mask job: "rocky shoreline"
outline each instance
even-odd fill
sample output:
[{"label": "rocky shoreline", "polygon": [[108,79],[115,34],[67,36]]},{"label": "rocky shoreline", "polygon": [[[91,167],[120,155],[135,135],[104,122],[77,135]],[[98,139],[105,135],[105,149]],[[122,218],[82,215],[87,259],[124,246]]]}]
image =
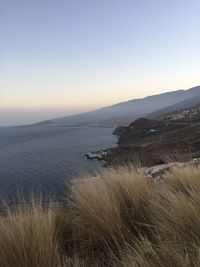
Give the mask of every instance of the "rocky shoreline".
[{"label": "rocky shoreline", "polygon": [[[149,167],[142,167],[137,169],[137,172],[145,174],[145,175],[150,181],[154,183],[159,181],[159,180],[163,179],[170,173],[173,168],[183,168],[192,166],[196,166],[200,165],[200,158],[193,158],[192,160],[185,162],[172,162],[170,163],[157,165]],[[87,160],[97,160],[103,162],[105,167],[107,166],[105,156],[108,155],[109,151],[110,150],[100,150],[96,152],[88,152],[88,153],[83,156],[85,156]]]},{"label": "rocky shoreline", "polygon": [[87,160],[95,160],[104,161],[106,164],[105,156],[110,152],[107,150],[99,150],[95,152],[89,152],[84,155]]}]

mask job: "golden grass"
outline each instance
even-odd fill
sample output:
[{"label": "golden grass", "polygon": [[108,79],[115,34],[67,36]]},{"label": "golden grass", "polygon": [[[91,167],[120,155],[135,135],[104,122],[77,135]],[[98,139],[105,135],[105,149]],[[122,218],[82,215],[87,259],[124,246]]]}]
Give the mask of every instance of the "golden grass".
[{"label": "golden grass", "polygon": [[99,174],[98,178],[90,177],[84,177],[73,181],[70,198],[58,209],[52,209],[51,205],[44,209],[41,204],[33,201],[30,205],[24,205],[15,207],[14,211],[7,209],[6,213],[0,217],[0,267],[85,267],[89,266],[146,267],[195,267],[200,266],[200,167],[188,167],[181,169],[173,169],[164,181],[154,184],[150,183],[144,175],[140,173],[134,168],[122,168],[106,170]]},{"label": "golden grass", "polygon": [[53,242],[54,230],[54,214],[50,208],[44,211],[44,210],[40,204],[33,201],[29,206],[24,206],[24,203],[21,207],[17,207],[14,211],[8,208],[5,214],[0,219],[0,266],[5,267],[30,267],[34,266],[43,267],[50,267],[54,266],[55,260],[55,248]]},{"label": "golden grass", "polygon": [[149,187],[147,179],[142,175],[128,169],[123,169],[104,171],[99,178],[96,179],[90,178],[74,181],[73,185],[72,198],[71,204],[82,227],[82,229],[90,238],[90,242],[99,243],[99,246],[107,251],[113,247],[115,248],[127,245],[127,242],[132,242],[135,237],[144,234],[150,234],[149,227],[151,223],[150,212],[151,204],[154,199],[151,188]]},{"label": "golden grass", "polygon": [[171,175],[168,175],[167,184],[166,184],[170,189],[172,191],[174,190],[179,193],[181,192],[184,193],[189,194],[195,191],[198,192],[200,192],[200,168],[199,166],[195,167],[189,166],[188,167],[182,168],[176,169],[178,168],[174,168],[173,171]]}]

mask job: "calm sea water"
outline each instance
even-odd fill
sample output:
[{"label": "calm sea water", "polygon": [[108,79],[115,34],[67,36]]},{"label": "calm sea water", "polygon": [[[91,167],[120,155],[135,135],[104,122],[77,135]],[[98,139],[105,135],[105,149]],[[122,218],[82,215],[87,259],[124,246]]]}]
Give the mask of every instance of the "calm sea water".
[{"label": "calm sea water", "polygon": [[100,168],[100,163],[86,160],[83,155],[88,152],[115,146],[117,139],[112,135],[113,129],[109,128],[77,127],[17,127],[15,128],[0,128],[0,198],[8,197],[14,199],[17,195],[24,194],[28,192],[41,192],[46,195],[51,194],[55,195],[58,199],[62,197],[65,192],[64,187],[66,181],[83,173],[89,172],[93,173],[96,169]]}]

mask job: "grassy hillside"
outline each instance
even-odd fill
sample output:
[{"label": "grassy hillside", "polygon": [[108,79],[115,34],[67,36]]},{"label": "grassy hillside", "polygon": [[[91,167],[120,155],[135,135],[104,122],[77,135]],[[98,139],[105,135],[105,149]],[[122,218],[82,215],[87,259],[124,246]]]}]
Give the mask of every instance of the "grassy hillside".
[{"label": "grassy hillside", "polygon": [[23,203],[15,208],[4,208],[0,218],[0,267],[22,267],[95,266],[150,267],[165,267],[173,266],[177,267],[200,266],[200,166],[177,169],[173,169],[164,180],[156,183],[150,183],[146,177],[134,168],[113,170],[107,170],[101,173],[98,178],[90,177],[73,180],[71,196],[63,205],[56,206],[50,202],[48,207],[42,207],[40,202],[32,201],[30,205]]}]

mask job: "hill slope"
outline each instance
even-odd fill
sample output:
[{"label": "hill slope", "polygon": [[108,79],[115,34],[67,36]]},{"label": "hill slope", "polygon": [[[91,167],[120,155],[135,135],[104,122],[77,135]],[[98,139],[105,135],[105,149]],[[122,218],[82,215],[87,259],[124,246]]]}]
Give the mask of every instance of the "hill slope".
[{"label": "hill slope", "polygon": [[59,125],[63,126],[72,125],[83,125],[88,124],[102,126],[100,125],[114,126],[122,124],[129,123],[135,119],[146,115],[155,111],[169,106],[185,100],[189,98],[195,97],[200,94],[200,86],[185,90],[179,90],[171,92],[150,96],[140,99],[136,99],[124,102],[107,107],[98,110],[66,117],[56,119],[41,123],[41,125]]},{"label": "hill slope", "polygon": [[184,109],[189,109],[193,107],[199,103],[200,103],[200,92],[199,90],[199,94],[184,100],[172,105],[170,105],[164,108],[158,110],[154,112],[147,115],[148,118],[151,118],[158,119],[164,115],[168,113],[174,112],[176,111],[180,111]]},{"label": "hill slope", "polygon": [[199,103],[196,105],[189,108],[185,108],[181,110],[177,110],[173,112],[169,113],[166,114],[161,117],[160,116],[160,120],[162,120],[172,122],[182,122],[180,123],[188,122],[193,123],[200,122],[200,101],[199,99]]},{"label": "hill slope", "polygon": [[113,133],[119,136],[118,147],[108,150],[109,152],[106,157],[108,163],[116,165],[123,163],[137,160],[141,161],[141,165],[148,166],[163,163],[170,160],[177,160],[177,158],[183,157],[189,160],[192,157],[199,157],[200,155],[200,99],[198,104],[188,109],[184,109],[167,114],[159,118],[159,120],[155,120],[144,118],[138,119],[128,126],[117,127]]}]

